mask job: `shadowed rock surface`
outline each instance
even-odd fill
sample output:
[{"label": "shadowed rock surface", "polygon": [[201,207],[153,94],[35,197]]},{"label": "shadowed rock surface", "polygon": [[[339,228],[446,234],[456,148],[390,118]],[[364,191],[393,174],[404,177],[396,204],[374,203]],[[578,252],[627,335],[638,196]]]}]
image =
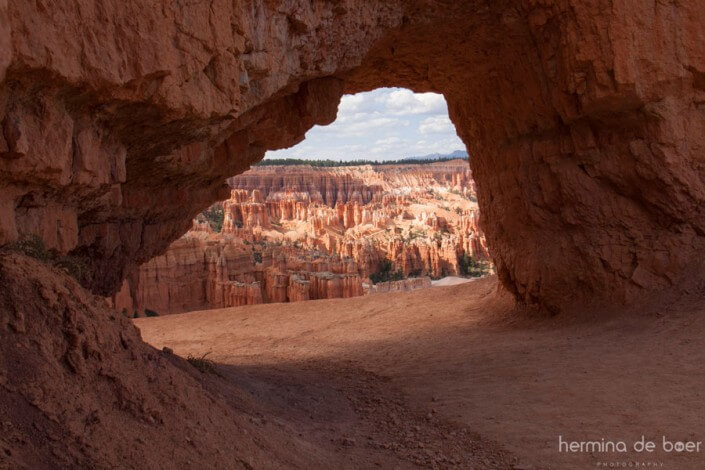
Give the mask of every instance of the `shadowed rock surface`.
[{"label": "shadowed rock surface", "polygon": [[341,95],[391,85],[444,93],[457,132],[469,148],[485,232],[502,284],[521,301],[557,311],[581,308],[587,304],[613,306],[633,302],[645,293],[679,287],[686,278],[701,275],[705,228],[702,156],[705,125],[701,103],[705,97],[704,14],[698,1],[645,5],[632,1],[437,1],[324,1],[172,3],[105,0],[97,2],[0,2],[0,216],[0,244],[26,234],[40,234],[51,247],[83,257],[95,273],[88,287],[102,295],[113,294],[133,268],[160,253],[190,227],[190,219],[215,200],[227,198],[225,180],[261,158],[265,151],[297,144],[312,125],[332,123]]},{"label": "shadowed rock surface", "polygon": [[[423,411],[411,405],[401,391],[387,386],[385,378],[344,362],[316,361],[258,367],[211,364],[212,371],[205,373],[169,351],[159,351],[144,343],[131,321],[109,309],[101,298],[91,295],[60,270],[17,254],[0,253],[0,468],[4,470],[109,469],[190,469],[433,468],[452,463],[462,468],[511,468],[511,457],[501,447],[446,419],[425,420]],[[428,449],[417,446],[426,442]]]},{"label": "shadowed rock surface", "polygon": [[[701,338],[705,335],[705,283],[700,282],[698,299],[680,299],[661,306],[613,315],[594,314],[588,319],[566,315],[535,317],[519,314],[510,295],[497,289],[497,278],[489,277],[466,284],[345,299],[326,300],[278,305],[259,305],[135,320],[147,342],[158,347],[169,346],[178,354],[202,354],[209,351],[219,362],[267,368],[275,364],[295,364],[310,361],[338,361],[382,376],[387,380],[385,388],[396,388],[430,420],[447,420],[501,443],[519,459],[514,470],[581,469],[619,467],[701,470],[703,466],[702,444],[700,452],[672,452],[662,448],[662,440],[702,442],[705,435],[702,364],[705,359]],[[625,441],[626,452],[559,452],[558,435],[565,441]],[[640,452],[631,445],[643,437],[656,443],[654,452]],[[390,410],[386,419],[398,422],[402,434],[406,434],[405,418]],[[464,468],[501,468],[501,464],[481,464]],[[431,451],[438,441],[422,439],[423,445]],[[447,462],[439,465],[443,469],[455,467]]]}]

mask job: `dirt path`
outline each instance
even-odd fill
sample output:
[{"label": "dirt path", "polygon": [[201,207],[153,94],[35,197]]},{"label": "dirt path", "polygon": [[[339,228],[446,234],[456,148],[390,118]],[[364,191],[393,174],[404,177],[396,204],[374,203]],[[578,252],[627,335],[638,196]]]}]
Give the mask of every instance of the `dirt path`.
[{"label": "dirt path", "polygon": [[[246,388],[258,383],[260,400],[279,400],[281,405],[266,414],[290,421],[289,412],[304,415],[309,406],[282,405],[289,400],[310,404],[316,396],[328,411],[313,420],[320,428],[319,439],[332,435],[345,447],[366,451],[391,449],[406,462],[447,469],[455,461],[459,467],[512,468],[591,468],[633,462],[657,464],[655,468],[705,469],[704,452],[663,452],[662,435],[671,441],[705,441],[703,377],[705,323],[700,303],[682,304],[660,311],[579,322],[551,319],[512,321],[512,302],[496,293],[496,280],[486,279],[467,284],[351,299],[255,306],[136,320],[145,340],[159,347],[170,346],[180,355],[209,353],[224,368],[252,375],[228,377]],[[628,448],[643,436],[657,444],[653,453],[559,452],[559,436],[568,441],[623,441]],[[351,407],[357,424],[350,428],[337,424],[325,431],[326,424]],[[319,382],[334,387],[341,380],[344,399],[317,395]],[[308,386],[281,388],[287,380],[300,384],[303,376]],[[315,426],[304,428],[314,436]]]}]

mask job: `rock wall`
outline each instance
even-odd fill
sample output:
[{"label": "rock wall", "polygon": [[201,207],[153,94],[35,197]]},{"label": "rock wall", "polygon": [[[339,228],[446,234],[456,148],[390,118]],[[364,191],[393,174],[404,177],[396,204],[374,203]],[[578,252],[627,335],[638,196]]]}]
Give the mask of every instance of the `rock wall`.
[{"label": "rock wall", "polygon": [[649,4],[632,0],[472,1],[328,1],[174,3],[101,0],[96,2],[0,2],[0,244],[30,233],[41,234],[51,246],[84,258],[95,274],[88,288],[105,295],[114,293],[137,265],[160,253],[190,227],[193,216],[228,193],[223,181],[261,158],[266,150],[297,144],[312,125],[331,123],[341,94],[389,85],[443,93],[460,137],[470,147],[485,231],[502,282],[519,300],[558,311],[590,304],[621,305],[681,285],[705,270],[699,255],[705,247],[705,176],[702,169],[705,81],[705,57],[702,53],[705,15],[698,0]]},{"label": "rock wall", "polygon": [[125,281],[117,294],[111,297],[113,308],[131,315],[136,312],[143,317],[146,308],[161,315],[199,310],[266,303],[287,302],[332,298],[345,298],[363,295],[362,278],[355,272],[348,272],[347,267],[336,259],[318,255],[315,259],[303,251],[274,245],[252,244],[226,234],[215,234],[202,224],[195,223],[194,228],[171,245],[165,254],[154,258],[140,267],[135,278]]},{"label": "rock wall", "polygon": [[292,237],[291,232],[299,231],[301,245],[354,260],[363,277],[375,272],[383,259],[392,261],[395,269],[406,275],[414,273],[437,277],[459,274],[457,259],[463,253],[482,259],[489,258],[484,236],[478,226],[479,214],[477,210],[475,187],[471,173],[463,159],[424,165],[398,165],[321,168],[306,166],[259,166],[228,181],[233,189],[230,200],[223,203],[225,215],[223,231],[251,240],[264,237],[277,238],[271,231],[282,231],[282,222],[290,232],[283,239]]},{"label": "rock wall", "polygon": [[[478,215],[471,173],[464,160],[432,164],[367,167],[316,168],[309,166],[285,167],[259,166],[229,181],[233,188],[230,199],[216,205],[223,210],[222,231],[214,233],[203,213],[185,236],[173,243],[164,254],[142,265],[134,278],[125,283],[113,300],[117,309],[142,314],[145,308],[165,314],[195,310],[264,303],[352,297],[375,290],[367,276],[379,272],[386,260],[390,263],[391,271],[402,276],[441,276],[461,274],[458,259],[463,253],[481,260],[488,257],[485,239],[477,224]],[[336,198],[326,201],[321,195],[330,187],[342,188]],[[364,204],[362,193],[371,195]],[[423,286],[410,279],[406,284]]]},{"label": "rock wall", "polygon": [[259,166],[253,170],[229,179],[228,183],[234,189],[242,189],[246,191],[257,191],[264,199],[268,199],[270,194],[281,199],[285,195],[285,199],[290,199],[289,195],[293,193],[306,194],[311,202],[325,204],[331,207],[352,202],[364,205],[376,202],[381,202],[384,195],[402,188],[412,188],[417,190],[424,187],[441,185],[456,188],[466,188],[474,194],[475,186],[469,168],[459,168],[460,160],[426,165],[395,165],[321,168],[304,165],[298,166]]}]

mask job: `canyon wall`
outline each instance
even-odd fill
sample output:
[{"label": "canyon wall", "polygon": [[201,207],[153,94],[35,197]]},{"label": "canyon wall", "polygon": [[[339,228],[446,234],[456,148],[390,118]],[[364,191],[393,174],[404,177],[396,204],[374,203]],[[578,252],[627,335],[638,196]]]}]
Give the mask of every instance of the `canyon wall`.
[{"label": "canyon wall", "polygon": [[458,256],[463,254],[482,259],[489,258],[484,236],[478,226],[479,215],[474,182],[466,161],[454,160],[425,165],[393,165],[322,168],[307,166],[260,166],[228,181],[233,188],[231,199],[224,203],[224,231],[246,238],[255,237],[299,242],[303,248],[316,249],[353,259],[363,277],[376,272],[381,261],[386,259],[392,262],[392,269],[407,276],[413,273],[439,277],[459,274]]},{"label": "canyon wall", "polygon": [[[147,309],[163,314],[262,303],[353,297],[369,292],[412,289],[431,286],[427,275],[434,278],[464,274],[460,265],[464,256],[477,260],[488,260],[486,241],[477,224],[479,218],[472,176],[465,160],[454,160],[432,164],[367,166],[320,168],[309,166],[259,166],[228,181],[232,188],[230,199],[216,205],[216,211],[222,211],[222,228],[217,234],[208,223],[209,212],[200,215],[189,232],[170,246],[165,253],[144,264],[113,298],[114,307],[126,313],[141,315]],[[370,277],[385,269],[385,276],[373,279],[381,282],[375,286]],[[413,278],[386,283],[386,277]]]},{"label": "canyon wall", "polygon": [[31,233],[43,237],[52,248],[83,258],[94,276],[85,285],[100,295],[113,294],[138,265],[161,253],[191,226],[191,219],[213,202],[229,197],[224,179],[245,170],[268,150],[297,144],[312,125],[333,122],[340,95],[390,85],[443,93],[459,135],[470,149],[485,233],[502,282],[520,301],[557,311],[592,305],[624,305],[654,293],[680,288],[705,271],[700,255],[705,246],[705,174],[702,170],[705,85],[705,14],[699,1],[645,3],[632,0],[473,1],[266,1],[169,3],[102,0],[94,2],[0,2],[0,245]]},{"label": "canyon wall", "polygon": [[332,298],[347,298],[363,294],[362,277],[348,265],[337,258],[278,245],[261,242],[250,243],[246,240],[227,234],[213,233],[207,225],[195,223],[194,228],[170,245],[166,253],[151,260],[140,267],[136,278],[125,281],[119,292],[112,297],[114,308],[132,316],[135,312],[142,317],[147,309],[161,315],[198,310],[267,303],[288,302]]}]

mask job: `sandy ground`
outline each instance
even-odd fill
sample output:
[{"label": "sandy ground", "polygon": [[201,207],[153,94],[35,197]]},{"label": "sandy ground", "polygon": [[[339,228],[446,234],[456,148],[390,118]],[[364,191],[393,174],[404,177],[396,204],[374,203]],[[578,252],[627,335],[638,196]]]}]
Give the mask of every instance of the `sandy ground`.
[{"label": "sandy ground", "polygon": [[[664,310],[579,320],[520,317],[506,295],[498,294],[495,277],[460,285],[355,298],[242,307],[135,320],[145,340],[158,347],[169,346],[179,355],[209,353],[222,369],[241,371],[229,379],[257,385],[262,397],[308,403],[316,399],[316,389],[330,386],[338,371],[344,372],[347,392],[369,403],[346,412],[357,413],[358,423],[351,428],[330,427],[326,436],[341,440],[356,427],[379,423],[412,435],[419,423],[432,425],[417,440],[386,436],[392,444],[372,438],[376,445],[404,445],[436,450],[449,443],[437,468],[451,467],[453,455],[458,453],[458,432],[474,436],[465,451],[482,453],[486,468],[501,468],[509,450],[513,468],[610,468],[630,461],[673,470],[705,468],[705,450],[701,444],[699,452],[663,452],[662,437],[670,441],[705,441],[704,398],[705,329],[702,302],[676,304]],[[624,442],[630,452],[559,452],[559,435],[566,441]],[[632,452],[632,444],[642,438],[656,442],[654,452]],[[385,413],[388,405],[372,406],[378,398],[397,405],[400,412]],[[340,397],[341,410],[349,410],[350,398]],[[358,446],[364,435],[356,434],[353,438]],[[271,413],[285,413],[281,406]],[[424,461],[413,461],[425,468]]]}]

